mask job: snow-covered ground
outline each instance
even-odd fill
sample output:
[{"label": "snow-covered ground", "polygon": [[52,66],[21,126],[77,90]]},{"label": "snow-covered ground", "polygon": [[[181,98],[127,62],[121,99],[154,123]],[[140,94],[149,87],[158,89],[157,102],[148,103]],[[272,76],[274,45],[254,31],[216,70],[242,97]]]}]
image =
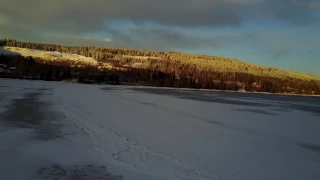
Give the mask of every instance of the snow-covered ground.
[{"label": "snow-covered ground", "polygon": [[[12,47],[2,46],[4,47],[0,47],[0,54],[11,55],[20,55],[26,57],[30,56],[33,57],[41,58],[50,61],[67,61],[78,62],[90,65],[98,66],[98,61],[93,58],[80,55],[77,54],[63,53],[55,51],[47,51],[30,49],[24,48]],[[100,63],[100,66],[102,66],[106,68],[110,68],[111,66],[110,64],[106,63]]]},{"label": "snow-covered ground", "polygon": [[302,179],[315,180],[320,179],[320,98],[261,94],[176,90],[126,86],[93,85],[71,84],[60,82],[25,81],[0,79],[0,179],[82,179],[96,179],[100,177],[106,179],[173,179],[262,180],[298,180]]}]

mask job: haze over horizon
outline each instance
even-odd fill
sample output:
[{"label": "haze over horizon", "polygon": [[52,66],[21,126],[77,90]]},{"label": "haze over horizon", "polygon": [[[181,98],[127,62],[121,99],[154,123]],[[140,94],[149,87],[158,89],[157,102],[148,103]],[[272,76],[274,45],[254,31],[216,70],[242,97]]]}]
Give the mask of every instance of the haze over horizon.
[{"label": "haze over horizon", "polygon": [[320,43],[320,0],[183,0],[164,0],[160,1],[150,0],[110,0],[106,1],[94,0],[89,1],[79,0],[41,0],[2,0],[0,8],[0,38],[11,38],[23,41],[50,43],[66,45],[93,45],[123,48],[132,48],[163,51],[175,51],[187,53],[214,55],[234,58],[251,63],[320,76],[320,53],[319,49]]}]

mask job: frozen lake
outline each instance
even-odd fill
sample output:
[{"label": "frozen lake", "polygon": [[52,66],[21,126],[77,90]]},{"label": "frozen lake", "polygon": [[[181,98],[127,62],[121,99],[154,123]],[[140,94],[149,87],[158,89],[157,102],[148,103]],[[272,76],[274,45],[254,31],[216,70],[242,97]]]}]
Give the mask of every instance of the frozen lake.
[{"label": "frozen lake", "polygon": [[71,84],[60,82],[28,81],[0,79],[0,179],[18,180],[23,179],[131,179],[175,179],[258,180],[320,180],[320,97],[287,96],[264,94],[222,92],[181,90],[125,86]]}]

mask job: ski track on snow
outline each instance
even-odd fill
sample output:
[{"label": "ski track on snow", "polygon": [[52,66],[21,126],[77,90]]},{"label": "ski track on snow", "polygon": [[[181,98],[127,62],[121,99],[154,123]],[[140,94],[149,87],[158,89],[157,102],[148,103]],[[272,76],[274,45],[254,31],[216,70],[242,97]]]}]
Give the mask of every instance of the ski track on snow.
[{"label": "ski track on snow", "polygon": [[[138,145],[134,142],[129,140],[128,138],[117,134],[101,124],[81,118],[72,112],[72,107],[68,107],[61,102],[56,95],[55,102],[57,108],[63,112],[67,119],[72,121],[87,134],[90,136],[95,145],[96,155],[100,158],[106,159],[109,163],[120,163],[128,167],[142,171],[155,173],[161,176],[170,172],[170,179],[183,179],[187,178],[196,179],[206,179],[223,180],[217,175],[206,171],[197,167],[186,164],[163,154],[158,153],[143,146]],[[112,171],[116,171],[113,167]],[[176,173],[178,169],[179,174]],[[160,163],[153,163],[158,162]]]}]

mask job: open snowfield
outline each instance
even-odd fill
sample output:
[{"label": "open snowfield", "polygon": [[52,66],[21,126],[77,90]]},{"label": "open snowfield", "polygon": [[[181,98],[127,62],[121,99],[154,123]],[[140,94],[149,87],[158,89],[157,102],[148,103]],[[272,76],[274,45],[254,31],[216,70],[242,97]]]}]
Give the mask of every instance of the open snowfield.
[{"label": "open snowfield", "polygon": [[261,94],[180,90],[124,86],[71,84],[60,82],[27,81],[0,79],[0,180],[45,179],[110,179],[149,180],[168,179],[172,180],[187,179],[244,180],[320,180],[320,98]]},{"label": "open snowfield", "polygon": [[[79,62],[90,65],[99,65],[98,61],[93,58],[89,57],[82,56],[77,54],[64,53],[55,51],[48,51],[29,49],[25,48],[11,47],[3,46],[5,47],[0,47],[0,54],[9,55],[20,55],[26,57],[30,56],[33,57],[41,58],[50,61],[64,61]],[[107,63],[100,63],[100,65],[108,68],[112,67]]]}]

